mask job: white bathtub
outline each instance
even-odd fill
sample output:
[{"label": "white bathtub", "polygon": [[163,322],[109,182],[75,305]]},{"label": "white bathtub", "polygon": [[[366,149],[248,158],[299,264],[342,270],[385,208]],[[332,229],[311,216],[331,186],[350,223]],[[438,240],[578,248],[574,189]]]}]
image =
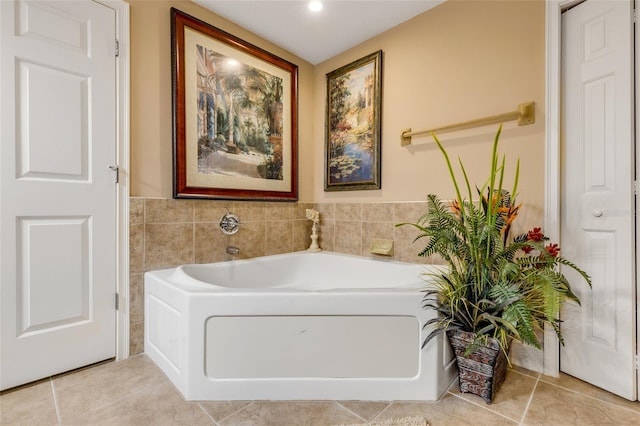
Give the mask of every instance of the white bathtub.
[{"label": "white bathtub", "polygon": [[437,400],[456,376],[449,347],[442,339],[430,343],[424,350],[420,349],[424,336],[422,326],[434,313],[421,309],[422,289],[426,283],[419,277],[430,267],[326,252],[316,253],[299,252],[251,259],[203,265],[186,265],[171,269],[145,273],[145,352],[162,369],[187,400]]}]

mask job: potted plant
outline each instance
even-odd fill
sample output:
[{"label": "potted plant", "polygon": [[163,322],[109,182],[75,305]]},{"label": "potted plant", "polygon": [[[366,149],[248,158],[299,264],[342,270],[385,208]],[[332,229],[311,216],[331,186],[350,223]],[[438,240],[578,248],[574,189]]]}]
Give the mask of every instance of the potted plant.
[{"label": "potted plant", "polygon": [[539,227],[514,238],[510,238],[510,229],[521,207],[516,201],[519,171],[519,160],[516,166],[514,183],[510,191],[504,189],[505,157],[499,160],[497,149],[502,125],[494,138],[489,178],[480,188],[476,187],[477,201],[473,201],[473,193],[464,165],[459,161],[467,197],[463,196],[447,152],[434,134],[434,139],[445,159],[456,194],[456,199],[447,203],[431,193],[427,198],[427,211],[414,223],[402,223],[395,226],[411,225],[421,231],[414,241],[426,239],[426,246],[419,252],[419,256],[439,255],[448,264],[448,268],[439,273],[430,275],[425,293],[423,308],[436,310],[439,315],[424,324],[431,330],[423,342],[423,347],[435,336],[446,333],[455,351],[459,374],[460,390],[481,396],[487,403],[491,402],[506,374],[509,350],[513,341],[518,341],[541,349],[540,336],[546,324],[550,324],[563,344],[559,315],[560,304],[567,299],[580,303],[559,267],[563,266],[576,270],[590,286],[590,277],[576,265],[559,255],[559,245],[550,243]]}]

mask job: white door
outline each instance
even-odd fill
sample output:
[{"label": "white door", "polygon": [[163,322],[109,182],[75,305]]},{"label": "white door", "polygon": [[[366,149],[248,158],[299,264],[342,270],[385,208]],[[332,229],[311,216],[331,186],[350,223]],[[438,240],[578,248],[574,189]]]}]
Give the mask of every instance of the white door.
[{"label": "white door", "polygon": [[562,74],[563,118],[561,181],[561,240],[564,255],[587,271],[593,279],[593,288],[589,289],[576,274],[566,271],[583,305],[566,304],[561,316],[565,344],[561,349],[560,370],[631,400],[636,400],[635,352],[635,262],[633,168],[634,161],[633,122],[634,107],[633,82],[633,40],[632,1],[607,1],[589,0],[564,13],[562,17]]},{"label": "white door", "polygon": [[116,345],[116,174],[110,167],[116,165],[116,110],[115,11],[92,1],[21,1],[0,1],[0,191],[0,300],[1,306],[0,390],[113,357]]}]

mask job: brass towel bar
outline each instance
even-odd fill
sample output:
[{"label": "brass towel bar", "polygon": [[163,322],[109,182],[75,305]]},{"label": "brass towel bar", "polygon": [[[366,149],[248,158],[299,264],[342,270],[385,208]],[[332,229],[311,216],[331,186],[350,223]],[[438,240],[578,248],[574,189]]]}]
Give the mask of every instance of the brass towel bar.
[{"label": "brass towel bar", "polygon": [[401,146],[411,145],[413,136],[417,136],[434,133],[442,133],[455,131],[473,128],[487,125],[500,123],[517,120],[519,126],[529,125],[535,123],[535,101],[519,104],[517,110],[505,113],[485,117],[458,123],[439,127],[431,129],[412,132],[410,128],[401,130]]}]

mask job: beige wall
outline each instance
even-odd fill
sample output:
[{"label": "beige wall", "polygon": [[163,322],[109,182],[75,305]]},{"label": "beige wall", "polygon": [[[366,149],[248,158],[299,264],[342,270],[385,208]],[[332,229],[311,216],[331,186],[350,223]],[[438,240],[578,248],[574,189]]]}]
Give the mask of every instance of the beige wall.
[{"label": "beige wall", "polygon": [[[416,130],[507,111],[526,101],[536,101],[537,124],[518,128],[513,122],[505,126],[501,146],[508,159],[508,177],[512,176],[516,158],[522,158],[520,200],[526,204],[524,224],[541,222],[543,205],[544,134],[544,0],[480,1],[450,0],[439,6],[315,67],[228,21],[188,1],[127,0],[131,3],[131,196],[172,198],[172,164],[170,8],[175,7],[287,59],[299,66],[299,197],[301,202],[380,202],[424,200],[427,193],[437,193],[446,198],[453,193],[441,156],[433,143],[401,148],[399,138],[401,130],[410,127]],[[324,137],[326,73],[381,48],[383,56],[382,190],[371,191],[324,192]],[[472,181],[482,184],[487,172],[490,147],[496,126],[441,136],[453,158],[461,157],[470,172]],[[429,141],[426,136],[415,142]]]},{"label": "beige wall", "polygon": [[192,2],[185,1],[138,0],[127,0],[130,4],[131,53],[131,196],[172,198],[172,125],[170,8],[174,7],[298,65],[299,107],[299,166],[300,170],[299,193],[301,201],[312,199],[311,175],[309,171],[314,167],[309,149],[312,129],[311,116],[307,111],[312,111],[313,66],[297,57]]},{"label": "beige wall", "polygon": [[[400,133],[405,127],[419,130],[513,110],[521,102],[536,101],[536,124],[519,128],[514,124],[505,125],[501,145],[511,167],[509,176],[513,176],[516,158],[521,158],[520,199],[530,208],[526,213],[541,221],[543,204],[544,132],[544,1],[466,1],[450,0],[437,7],[315,67],[313,118],[314,125],[313,140],[314,170],[313,202],[379,202],[424,200],[427,193],[436,193],[448,198],[453,193],[441,155],[434,144],[409,147],[400,147]],[[382,189],[378,191],[323,192],[324,119],[326,73],[379,49],[383,50]],[[461,157],[470,173],[472,181],[482,184],[488,172],[490,148],[497,126],[442,135],[453,159]],[[431,140],[425,137],[415,142]]]}]

